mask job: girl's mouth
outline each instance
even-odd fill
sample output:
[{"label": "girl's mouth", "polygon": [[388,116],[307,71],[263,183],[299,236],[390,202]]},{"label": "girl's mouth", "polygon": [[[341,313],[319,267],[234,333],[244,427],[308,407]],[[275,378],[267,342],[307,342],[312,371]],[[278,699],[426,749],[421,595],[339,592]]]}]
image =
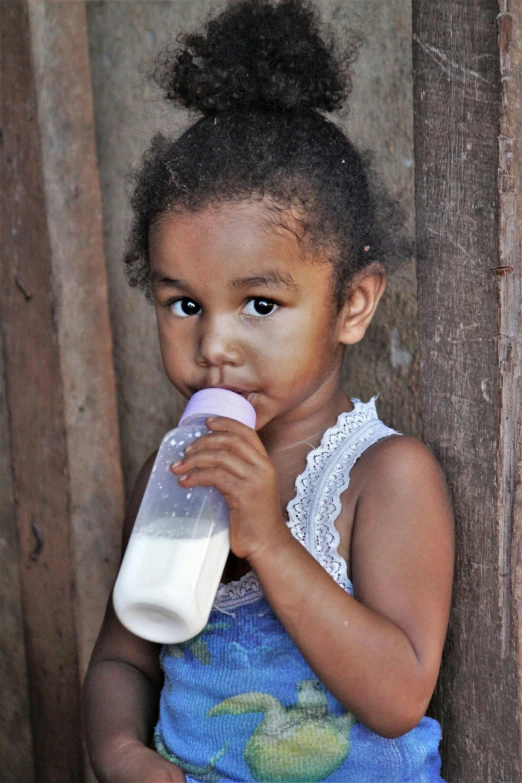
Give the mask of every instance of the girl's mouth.
[{"label": "girl's mouth", "polygon": [[253,399],[256,397],[257,393],[256,391],[244,391],[231,387],[217,387],[222,388],[235,393],[243,397],[252,404]]},{"label": "girl's mouth", "polygon": [[189,396],[205,389],[221,389],[232,392],[242,397],[248,401],[251,405],[255,407],[255,403],[257,399],[259,392],[258,390],[252,391],[247,391],[232,387],[233,386],[218,386],[220,385],[211,386],[203,384],[191,390],[192,394]]},{"label": "girl's mouth", "polygon": [[235,391],[235,393],[245,398],[248,402],[252,403],[252,401],[256,394],[256,392],[242,392],[231,389],[231,391]]}]

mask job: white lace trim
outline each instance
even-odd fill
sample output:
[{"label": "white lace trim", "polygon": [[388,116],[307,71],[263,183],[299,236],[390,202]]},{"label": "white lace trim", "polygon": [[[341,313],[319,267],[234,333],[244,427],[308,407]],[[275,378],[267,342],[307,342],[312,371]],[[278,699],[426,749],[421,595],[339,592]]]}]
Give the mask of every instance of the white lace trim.
[{"label": "white lace trim", "polygon": [[[341,508],[340,494],[349,486],[349,473],[355,462],[365,449],[381,438],[396,433],[379,421],[374,398],[365,403],[353,398],[354,410],[339,414],[337,422],[324,433],[319,446],[307,454],[305,471],[296,478],[295,485],[296,495],[287,505],[289,528],[294,536],[310,552],[341,587],[352,595],[354,589],[348,578],[346,560],[338,554],[339,536],[335,523]],[[263,596],[263,592],[255,572],[250,571],[238,580],[219,586],[214,606],[219,611],[260,600]]]},{"label": "white lace trim", "polygon": [[220,610],[225,609],[232,608],[256,601],[263,597],[263,592],[256,574],[252,569],[238,580],[219,585],[213,608]]},{"label": "white lace trim", "polygon": [[350,438],[332,457],[332,464],[326,466],[324,475],[320,476],[312,495],[306,498],[307,504],[305,523],[296,517],[296,528],[302,536],[303,526],[306,539],[306,548],[342,588],[353,595],[353,586],[347,575],[347,562],[338,552],[340,537],[335,523],[341,511],[341,494],[349,487],[351,469],[357,460],[369,447],[382,438],[395,433],[377,419],[369,422],[361,427],[355,438]]}]

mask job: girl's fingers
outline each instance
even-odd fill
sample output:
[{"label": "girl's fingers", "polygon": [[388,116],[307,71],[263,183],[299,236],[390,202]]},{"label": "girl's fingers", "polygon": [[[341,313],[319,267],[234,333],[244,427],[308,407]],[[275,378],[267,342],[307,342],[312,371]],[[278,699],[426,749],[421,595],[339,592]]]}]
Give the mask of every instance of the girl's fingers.
[{"label": "girl's fingers", "polygon": [[178,479],[182,487],[187,488],[195,486],[213,486],[225,495],[233,490],[237,488],[238,477],[227,470],[217,467],[210,468],[201,468],[185,477]]},{"label": "girl's fingers", "polygon": [[208,468],[218,468],[224,470],[240,479],[246,478],[251,468],[242,458],[237,456],[231,452],[226,450],[205,450],[188,456],[179,464],[172,467],[172,472],[181,476],[189,474],[186,478],[180,479],[184,482],[189,481],[193,478],[190,474],[191,471],[198,470],[197,483],[199,484],[199,472]]},{"label": "girl's fingers", "polygon": [[254,465],[258,463],[260,456],[264,456],[248,442],[236,435],[226,432],[214,432],[210,434],[202,435],[185,449],[185,456],[187,457],[206,450],[224,450],[231,451],[243,459],[250,464]]},{"label": "girl's fingers", "polygon": [[262,454],[266,456],[266,452],[255,430],[242,423],[230,418],[222,417],[210,417],[206,419],[206,426],[213,432],[227,432],[241,436]]}]

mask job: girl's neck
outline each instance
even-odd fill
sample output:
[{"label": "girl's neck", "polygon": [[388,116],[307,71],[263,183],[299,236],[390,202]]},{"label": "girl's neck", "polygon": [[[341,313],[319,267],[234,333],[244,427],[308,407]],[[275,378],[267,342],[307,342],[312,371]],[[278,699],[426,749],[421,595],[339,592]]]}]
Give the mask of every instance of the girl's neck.
[{"label": "girl's neck", "polygon": [[335,424],[340,413],[353,410],[353,405],[344,391],[341,378],[326,383],[310,398],[297,409],[270,422],[264,427],[258,433],[269,455],[290,450],[292,447],[307,444],[311,447],[315,447],[320,443],[322,436],[327,429]]}]

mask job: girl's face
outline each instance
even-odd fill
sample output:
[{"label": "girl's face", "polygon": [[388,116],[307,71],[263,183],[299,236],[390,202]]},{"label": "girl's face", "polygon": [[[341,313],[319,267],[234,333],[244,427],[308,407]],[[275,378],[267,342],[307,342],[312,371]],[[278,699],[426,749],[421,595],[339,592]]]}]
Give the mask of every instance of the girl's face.
[{"label": "girl's face", "polygon": [[243,203],[209,208],[193,214],[166,214],[151,227],[149,245],[152,285],[162,358],[166,374],[175,387],[187,398],[200,389],[211,387],[227,388],[245,395],[256,409],[258,430],[275,418],[293,416],[312,397],[320,396],[323,385],[337,386],[342,356],[336,309],[332,298],[331,264],[303,261],[297,239],[289,230],[271,228],[260,204]]}]

